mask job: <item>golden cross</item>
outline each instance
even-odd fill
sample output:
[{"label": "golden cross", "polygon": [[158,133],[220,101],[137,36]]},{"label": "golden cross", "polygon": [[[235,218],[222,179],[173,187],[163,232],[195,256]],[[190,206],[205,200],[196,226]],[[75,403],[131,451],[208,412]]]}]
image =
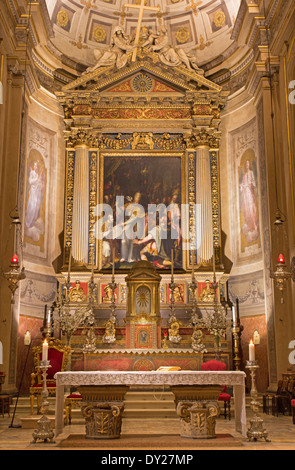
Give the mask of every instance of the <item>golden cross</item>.
[{"label": "golden cross", "polygon": [[185,9],[186,11],[190,10],[191,7],[193,11],[195,16],[199,15],[198,14],[198,12],[197,7],[203,3],[203,0],[202,1],[198,1],[196,4],[194,1],[195,0],[191,0],[191,5],[185,8],[187,9]]},{"label": "golden cross", "polygon": [[160,12],[160,7],[154,7],[146,6],[146,0],[140,0],[140,4],[128,4],[128,3],[123,5],[123,13],[125,8],[131,8],[138,9],[139,11],[138,23],[137,25],[136,34],[132,58],[133,63],[136,59],[138,44],[139,44],[141,25],[142,25],[143,15],[145,10],[151,11],[155,11]]}]

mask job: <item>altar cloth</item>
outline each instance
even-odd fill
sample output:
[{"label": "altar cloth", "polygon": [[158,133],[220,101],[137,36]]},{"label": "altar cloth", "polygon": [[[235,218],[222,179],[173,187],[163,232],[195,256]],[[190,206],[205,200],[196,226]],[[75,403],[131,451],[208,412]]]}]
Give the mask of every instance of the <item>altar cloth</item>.
[{"label": "altar cloth", "polygon": [[245,389],[245,381],[246,373],[239,371],[183,371],[75,371],[59,372],[55,374],[56,384],[55,434],[57,436],[63,431],[64,413],[64,386],[94,386],[117,385],[134,386],[138,385],[155,386],[177,386],[182,385],[186,386],[201,385],[225,385],[233,387],[235,414],[235,425],[236,431],[246,438],[246,412]]}]

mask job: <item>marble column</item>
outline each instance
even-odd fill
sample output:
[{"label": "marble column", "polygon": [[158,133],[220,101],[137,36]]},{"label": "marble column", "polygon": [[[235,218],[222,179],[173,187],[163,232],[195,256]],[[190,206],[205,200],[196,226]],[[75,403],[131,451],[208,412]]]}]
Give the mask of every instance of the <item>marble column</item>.
[{"label": "marble column", "polygon": [[211,178],[211,170],[209,146],[203,145],[196,148],[196,202],[199,206],[198,214],[200,219],[196,222],[200,224],[200,230],[198,230],[201,239],[198,241],[197,262],[201,264],[207,264],[211,262],[213,255],[213,233],[212,210]]},{"label": "marble column", "polygon": [[89,147],[85,144],[81,144],[76,146],[75,153],[74,179],[73,202],[72,233],[72,256],[75,261],[79,263],[88,263],[88,248],[89,226]]}]

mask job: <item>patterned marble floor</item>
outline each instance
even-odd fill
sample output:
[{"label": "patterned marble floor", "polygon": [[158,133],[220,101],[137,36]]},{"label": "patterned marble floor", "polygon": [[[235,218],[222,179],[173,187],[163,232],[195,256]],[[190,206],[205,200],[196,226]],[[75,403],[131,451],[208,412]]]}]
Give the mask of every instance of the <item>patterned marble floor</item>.
[{"label": "patterned marble floor", "polygon": [[[4,418],[0,416],[0,450],[62,450],[59,446],[60,441],[72,434],[84,434],[85,431],[84,426],[81,422],[65,427],[63,433],[56,438],[54,444],[45,444],[40,441],[32,445],[32,429],[10,428],[11,420],[6,414]],[[234,450],[295,450],[295,425],[293,425],[292,416],[283,416],[275,417],[268,415],[260,414],[264,421],[264,426],[268,433],[268,436],[271,442],[260,441],[250,442],[244,439],[241,447],[235,447]],[[170,435],[179,433],[179,424],[178,419],[137,419],[123,419],[122,430],[122,434],[161,434]],[[235,431],[234,420],[226,420],[222,417],[217,419],[216,429],[216,433],[223,434],[230,434],[234,437],[240,438],[240,435]],[[21,422],[16,414],[13,424],[18,426]],[[220,448],[216,446],[214,448],[208,447],[211,450],[216,450]],[[247,418],[247,423],[249,427],[250,414]],[[207,448],[203,446],[201,450],[206,450]],[[229,446],[226,450],[230,450]]]}]

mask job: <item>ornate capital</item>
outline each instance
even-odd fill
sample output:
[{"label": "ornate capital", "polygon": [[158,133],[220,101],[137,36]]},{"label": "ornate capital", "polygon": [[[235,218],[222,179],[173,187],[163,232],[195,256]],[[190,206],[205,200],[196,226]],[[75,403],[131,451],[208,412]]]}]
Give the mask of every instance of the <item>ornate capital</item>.
[{"label": "ornate capital", "polygon": [[210,129],[202,128],[201,130],[195,131],[190,135],[185,137],[186,144],[188,148],[197,148],[202,146],[206,146],[212,149],[219,149],[220,133],[215,131],[215,129]]}]

